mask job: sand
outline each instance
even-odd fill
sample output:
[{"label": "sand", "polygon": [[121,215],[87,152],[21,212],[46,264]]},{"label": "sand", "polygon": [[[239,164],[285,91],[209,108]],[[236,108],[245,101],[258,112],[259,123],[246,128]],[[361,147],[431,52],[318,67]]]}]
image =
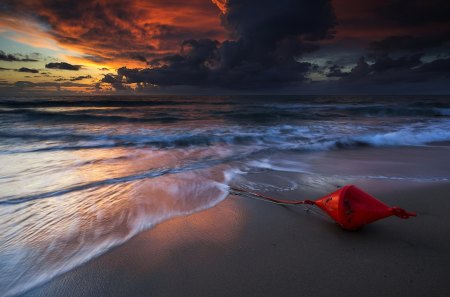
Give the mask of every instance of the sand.
[{"label": "sand", "polygon": [[[368,182],[355,180],[356,184],[387,204],[399,206],[418,213],[418,217],[404,220],[393,217],[371,224],[356,232],[344,231],[326,217],[315,212],[306,212],[303,206],[285,207],[237,196],[231,196],[216,206],[205,211],[167,221],[138,235],[128,242],[95,259],[28,292],[22,296],[229,296],[450,296],[450,185],[448,181],[432,182],[390,181],[381,179]],[[330,187],[322,190],[305,190],[297,198],[315,198],[327,193]],[[447,156],[439,171],[449,169]],[[374,156],[381,150],[372,150]]]},{"label": "sand", "polygon": [[407,221],[391,218],[366,227],[358,232],[345,232],[331,222],[315,214],[308,214],[300,207],[282,207],[238,197],[231,197],[212,209],[186,217],[171,220],[139,235],[126,244],[24,295],[29,296],[447,296],[450,292],[450,242],[449,238],[450,215],[450,201],[445,193],[450,193],[450,185],[441,185],[416,189],[412,192],[405,191],[405,200],[396,192],[396,200],[402,200],[402,207],[418,211],[418,217]]}]

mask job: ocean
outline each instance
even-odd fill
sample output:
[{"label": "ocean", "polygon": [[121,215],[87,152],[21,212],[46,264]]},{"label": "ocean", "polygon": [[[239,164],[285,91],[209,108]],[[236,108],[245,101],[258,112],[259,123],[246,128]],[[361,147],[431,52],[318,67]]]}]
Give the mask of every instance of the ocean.
[{"label": "ocean", "polygon": [[[439,143],[450,141],[450,99],[444,96],[272,96],[93,96],[0,98],[0,296],[16,295],[45,282],[90,260],[127,241],[140,232],[171,218],[190,214],[213,207],[227,198],[230,184],[254,191],[279,193],[301,191],[306,187],[332,187],[338,179],[342,184],[354,180],[405,180],[415,182],[449,182],[448,167],[426,166],[425,158],[433,158],[433,147],[449,153],[449,146],[441,147]],[[365,160],[338,166],[330,165],[350,152],[361,151],[369,148],[420,148],[425,150],[412,158],[386,157],[385,164],[377,160],[375,166],[349,166],[371,161]],[[269,176],[265,182],[251,180],[251,176],[262,172]],[[288,178],[276,172],[294,172],[300,174],[295,178]],[[331,151],[333,157],[323,157]]]}]

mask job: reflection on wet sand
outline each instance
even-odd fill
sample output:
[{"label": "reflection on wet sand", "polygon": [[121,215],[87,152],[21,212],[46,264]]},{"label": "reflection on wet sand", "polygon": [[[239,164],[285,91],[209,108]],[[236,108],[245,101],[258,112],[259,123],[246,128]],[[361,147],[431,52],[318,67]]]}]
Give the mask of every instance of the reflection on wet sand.
[{"label": "reflection on wet sand", "polygon": [[[56,275],[69,270],[115,246],[124,242],[139,232],[169,218],[192,213],[212,206],[226,197],[226,187],[223,183],[225,167],[217,166],[201,170],[166,174],[162,173],[152,178],[129,178],[122,181],[121,177],[128,176],[161,167],[175,167],[183,162],[183,157],[189,158],[207,156],[212,153],[196,150],[180,152],[132,150],[119,149],[61,152],[57,159],[63,166],[55,166],[54,162],[56,155],[52,154],[53,163],[41,155],[40,160],[34,160],[35,174],[30,174],[22,169],[20,157],[16,158],[17,166],[10,166],[9,170],[29,175],[27,179],[16,180],[16,186],[20,186],[23,190],[20,194],[35,198],[15,204],[3,205],[0,209],[0,222],[4,231],[0,236],[0,274],[5,276],[0,279],[1,294],[19,292],[45,281]],[[45,197],[39,198],[39,191],[55,192],[51,199]],[[58,191],[67,187],[75,189],[59,195]],[[39,174],[36,168],[43,168],[44,174]],[[113,182],[98,183],[105,180],[110,182],[112,178],[119,178]],[[48,182],[47,188],[41,186]],[[90,187],[82,185],[96,185]]]},{"label": "reflection on wet sand", "polygon": [[[189,247],[200,245],[214,249],[219,248],[225,250],[235,244],[242,235],[242,231],[245,227],[248,216],[245,211],[235,199],[227,199],[216,206],[214,212],[206,211],[198,212],[190,215],[169,220],[157,226],[149,232],[141,233],[131,244],[136,244],[140,249],[134,253],[143,254],[143,262],[135,264],[133,273],[145,273],[157,272],[159,267],[163,266],[167,263],[181,251],[189,250]],[[202,259],[185,258],[183,261],[199,261],[200,264]],[[141,269],[137,271],[134,269]]]}]

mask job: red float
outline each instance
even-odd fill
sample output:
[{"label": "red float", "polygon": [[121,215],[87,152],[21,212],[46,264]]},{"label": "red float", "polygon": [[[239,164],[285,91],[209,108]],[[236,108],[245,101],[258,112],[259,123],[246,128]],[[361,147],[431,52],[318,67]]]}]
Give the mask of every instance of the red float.
[{"label": "red float", "polygon": [[288,204],[292,205],[305,204],[315,205],[324,211],[345,230],[357,230],[365,225],[384,218],[392,216],[396,216],[403,219],[407,219],[412,216],[416,216],[416,213],[406,211],[398,207],[390,207],[353,185],[347,185],[334,192],[314,201],[310,200],[293,201],[287,200],[282,200],[256,193],[249,192],[241,189],[230,188],[238,194],[245,193],[278,204]]},{"label": "red float", "polygon": [[394,215],[405,220],[411,216],[416,216],[416,213],[406,211],[398,207],[390,207],[353,185],[347,185],[340,189],[315,201],[313,203],[324,211],[344,229],[349,230],[356,230],[369,223]]}]

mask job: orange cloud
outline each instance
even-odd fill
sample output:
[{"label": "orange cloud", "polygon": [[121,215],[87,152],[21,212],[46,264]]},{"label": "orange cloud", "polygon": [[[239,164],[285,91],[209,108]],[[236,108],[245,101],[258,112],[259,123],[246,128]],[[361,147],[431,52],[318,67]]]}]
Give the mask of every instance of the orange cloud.
[{"label": "orange cloud", "polygon": [[223,14],[225,14],[227,11],[227,6],[226,8],[227,2],[227,0],[212,0],[213,3],[220,9]]},{"label": "orange cloud", "polygon": [[59,2],[47,1],[18,0],[7,4],[5,10],[0,13],[0,26],[9,28],[22,34],[13,38],[17,41],[38,47],[45,47],[55,49],[56,45],[50,41],[56,41],[57,46],[78,53],[86,59],[96,63],[116,67],[122,65],[145,66],[148,59],[176,52],[184,39],[201,38],[224,39],[225,31],[221,25],[219,15],[220,11],[212,2],[201,0],[186,1],[180,0],[160,0],[152,1],[136,0],[126,1],[112,0]]}]

